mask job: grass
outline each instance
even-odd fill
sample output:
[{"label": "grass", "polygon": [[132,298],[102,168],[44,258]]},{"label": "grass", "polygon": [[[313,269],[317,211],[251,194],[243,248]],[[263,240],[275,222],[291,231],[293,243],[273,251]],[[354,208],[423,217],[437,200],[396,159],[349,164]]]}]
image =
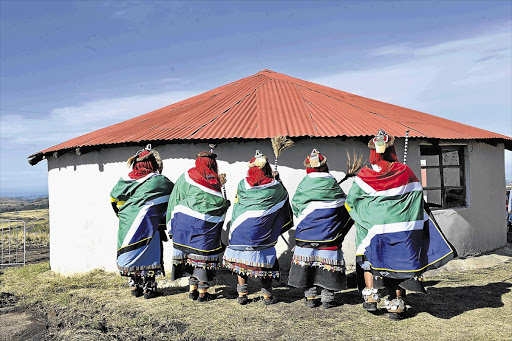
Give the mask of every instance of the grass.
[{"label": "grass", "polygon": [[[7,291],[21,298],[18,305],[37,311],[46,319],[48,327],[48,339],[94,339],[233,340],[311,340],[315,339],[338,340],[385,340],[390,339],[413,340],[437,340],[441,338],[451,340],[502,340],[512,336],[512,286],[511,263],[506,263],[492,268],[463,272],[427,274],[426,279],[428,294],[409,294],[408,301],[411,305],[408,318],[401,321],[390,321],[385,314],[372,315],[362,309],[360,295],[354,288],[337,293],[337,300],[345,303],[329,310],[306,308],[302,301],[302,290],[287,288],[283,283],[277,284],[274,290],[280,302],[272,306],[264,306],[260,300],[241,306],[236,303],[235,276],[220,270],[215,289],[220,298],[206,303],[200,303],[189,300],[186,288],[164,279],[158,280],[163,295],[150,300],[130,296],[126,278],[99,270],[82,275],[66,277],[57,275],[50,270],[47,262],[27,266],[6,269],[0,277],[0,291]],[[250,299],[259,297],[257,284],[250,283]]]},{"label": "grass", "polygon": [[48,209],[36,209],[34,210],[30,210],[10,212],[5,212],[0,214],[0,218],[3,222],[0,223],[0,231],[4,232],[0,235],[4,243],[8,243],[8,237],[7,233],[10,226],[11,230],[15,230],[16,227],[21,227],[20,233],[16,233],[11,236],[11,243],[21,242],[23,238],[22,228],[23,230],[23,224],[18,222],[11,222],[10,224],[5,221],[24,221],[27,233],[26,234],[26,239],[27,245],[49,245],[49,213]]}]

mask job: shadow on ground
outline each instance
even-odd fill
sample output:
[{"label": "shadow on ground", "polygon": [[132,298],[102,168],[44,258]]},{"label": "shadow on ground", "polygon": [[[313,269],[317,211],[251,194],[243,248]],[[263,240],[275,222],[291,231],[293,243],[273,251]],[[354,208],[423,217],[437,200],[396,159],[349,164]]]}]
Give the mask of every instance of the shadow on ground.
[{"label": "shadow on ground", "polygon": [[[467,311],[484,308],[497,308],[505,306],[501,296],[511,291],[512,284],[506,281],[495,282],[480,286],[435,287],[443,281],[433,280],[428,280],[423,283],[427,289],[427,294],[408,293],[406,299],[410,308],[406,317],[413,317],[422,312],[426,312],[437,318],[450,319]],[[217,279],[213,282],[217,299],[235,299],[238,295],[236,291],[237,276],[227,271],[219,271]],[[304,299],[304,290],[287,286],[286,272],[281,279],[273,281],[274,294],[280,303],[290,304]],[[362,303],[361,293],[355,288],[354,279],[350,279],[348,289],[335,294],[337,305],[358,305]],[[249,294],[254,302],[259,300],[260,285],[257,281],[249,280]],[[172,295],[185,293],[189,290],[186,286],[161,289],[163,295]],[[384,296],[388,294],[384,291]],[[386,310],[382,310],[383,315]]]},{"label": "shadow on ground", "polygon": [[416,315],[420,312],[426,312],[438,318],[445,319],[450,319],[467,311],[484,308],[496,308],[503,307],[502,295],[511,291],[512,283],[502,282],[497,282],[479,286],[438,287],[431,287],[427,289],[427,294],[410,294],[406,297],[411,304],[409,315],[411,317]]}]

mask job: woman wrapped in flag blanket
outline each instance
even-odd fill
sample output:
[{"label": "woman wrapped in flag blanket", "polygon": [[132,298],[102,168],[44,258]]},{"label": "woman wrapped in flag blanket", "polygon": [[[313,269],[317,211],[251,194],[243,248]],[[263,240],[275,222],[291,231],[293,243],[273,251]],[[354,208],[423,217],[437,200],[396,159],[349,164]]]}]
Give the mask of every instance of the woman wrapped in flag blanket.
[{"label": "woman wrapped in flag blanket", "polygon": [[121,178],[111,191],[111,198],[112,206],[119,219],[117,251],[117,262],[118,268],[123,276],[130,276],[130,285],[132,289],[132,295],[137,297],[143,295],[145,299],[155,297],[157,287],[154,275],[164,274],[162,241],[166,240],[165,227],[165,211],[174,184],[162,174],[163,163],[158,152],[147,145],[145,149],[139,151],[128,160],[128,166],[132,168],[131,172]]},{"label": "woman wrapped in flag blanket", "polygon": [[289,275],[288,284],[291,286],[305,289],[305,305],[312,308],[317,307],[319,302],[316,298],[320,287],[322,308],[330,308],[335,306],[334,295],[335,291],[346,289],[345,263],[341,246],[344,236],[343,232],[351,227],[353,222],[344,206],[346,197],[336,180],[329,172],[327,158],[314,148],[304,161],[307,174],[300,183],[291,202],[294,215],[297,217],[295,234],[296,244]]},{"label": "woman wrapped in flag blanket", "polygon": [[215,277],[215,270],[219,267],[220,255],[224,251],[224,246],[221,242],[221,231],[230,202],[224,198],[221,192],[222,185],[218,173],[218,166],[216,160],[217,155],[211,152],[202,152],[196,155],[195,166],[180,176],[176,183],[168,204],[167,215],[167,226],[173,241],[173,263],[171,280],[189,276],[189,299],[205,302],[210,300],[214,297],[208,293],[209,283]]},{"label": "woman wrapped in flag blanket", "polygon": [[280,180],[274,178],[278,174],[273,174],[266,156],[257,151],[249,163],[248,176],[239,183],[233,210],[229,240],[229,245],[224,254],[223,260],[225,267],[238,275],[237,291],[239,296],[237,300],[240,305],[248,304],[248,286],[247,281],[249,277],[260,281],[264,305],[276,303],[276,298],[272,294],[272,279],[280,277],[279,267],[275,247],[278,237],[292,227],[293,223],[289,201],[288,194]]},{"label": "woman wrapped in flag blanket", "polygon": [[406,308],[403,299],[404,289],[420,292],[425,292],[420,279],[421,274],[430,269],[442,266],[454,257],[455,251],[443,235],[432,216],[428,214],[424,206],[422,186],[413,172],[409,167],[398,162],[394,145],[394,137],[388,135],[380,129],[377,135],[367,143],[371,151],[370,161],[372,168],[365,167],[358,174],[350,190],[345,204],[356,225],[356,261],[364,270],[365,287],[362,292],[364,300],[363,307],[369,311],[376,311],[380,296],[379,289],[387,288],[389,296],[385,301],[385,305],[391,319],[401,319]]}]

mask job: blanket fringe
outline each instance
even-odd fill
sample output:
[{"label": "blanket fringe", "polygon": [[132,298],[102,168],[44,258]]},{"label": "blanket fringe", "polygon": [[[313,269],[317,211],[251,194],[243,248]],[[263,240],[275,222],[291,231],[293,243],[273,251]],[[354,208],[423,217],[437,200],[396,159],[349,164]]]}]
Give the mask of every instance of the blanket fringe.
[{"label": "blanket fringe", "polygon": [[276,279],[280,278],[280,272],[278,271],[266,270],[259,270],[247,269],[240,266],[236,264],[232,264],[228,262],[224,261],[224,267],[233,272],[240,275],[248,276],[256,278],[272,278]]},{"label": "blanket fringe", "polygon": [[345,264],[344,260],[335,260],[317,256],[302,256],[294,255],[292,259],[292,263],[302,267],[318,267],[330,271],[337,272],[341,272],[345,271]]},{"label": "blanket fringe", "polygon": [[220,260],[218,255],[213,256],[209,256],[195,255],[187,254],[189,255],[173,255],[173,266],[177,266],[185,263],[192,266],[192,267],[205,269],[210,270],[217,270],[220,266]]},{"label": "blanket fringe", "polygon": [[124,276],[129,276],[133,275],[142,276],[148,276],[161,275],[163,274],[162,269],[162,265],[158,264],[156,265],[144,266],[126,267],[122,267],[118,265],[118,271],[119,269],[121,275]]},{"label": "blanket fringe", "polygon": [[225,264],[226,262],[233,263],[237,263],[242,264],[253,267],[270,268],[271,268],[275,265],[273,264],[265,263],[261,263],[251,262],[243,259],[237,258],[232,258],[224,257],[223,259]]}]

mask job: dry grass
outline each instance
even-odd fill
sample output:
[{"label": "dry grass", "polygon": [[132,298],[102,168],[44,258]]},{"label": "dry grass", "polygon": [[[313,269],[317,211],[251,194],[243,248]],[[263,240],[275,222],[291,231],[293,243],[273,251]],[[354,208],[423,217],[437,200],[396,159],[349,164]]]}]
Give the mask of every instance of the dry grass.
[{"label": "dry grass", "polygon": [[[8,212],[0,213],[0,220],[20,221],[24,221],[27,233],[26,236],[27,245],[49,245],[49,209],[34,209],[36,210],[31,210]],[[23,223],[13,223],[2,222],[0,225],[0,229],[4,232],[3,236],[4,242],[8,238],[6,233],[9,229],[9,224],[12,231],[19,226],[22,232]],[[23,237],[23,232],[14,234],[11,236],[12,242],[20,242]]]},{"label": "dry grass", "polygon": [[[337,299],[342,305],[328,310],[306,308],[303,303],[301,290],[288,288],[281,283],[274,290],[280,302],[272,306],[264,306],[261,301],[254,301],[245,306],[236,304],[235,277],[225,272],[220,272],[215,289],[220,298],[205,304],[188,300],[187,289],[160,279],[163,295],[151,300],[130,297],[125,278],[98,270],[79,276],[63,277],[50,272],[47,262],[28,266],[8,269],[0,278],[0,291],[8,291],[23,298],[18,304],[40,311],[49,325],[47,339],[98,339],[233,340],[311,340],[315,339],[338,340],[386,340],[390,339],[409,340],[437,340],[443,338],[449,340],[502,340],[512,336],[512,292],[511,263],[506,263],[492,268],[427,276],[428,295],[410,294],[407,298],[411,305],[408,318],[401,321],[390,321],[385,314],[372,315],[362,309],[360,295],[355,289],[338,292]],[[250,298],[258,298],[257,287],[253,282],[250,286]]]}]

